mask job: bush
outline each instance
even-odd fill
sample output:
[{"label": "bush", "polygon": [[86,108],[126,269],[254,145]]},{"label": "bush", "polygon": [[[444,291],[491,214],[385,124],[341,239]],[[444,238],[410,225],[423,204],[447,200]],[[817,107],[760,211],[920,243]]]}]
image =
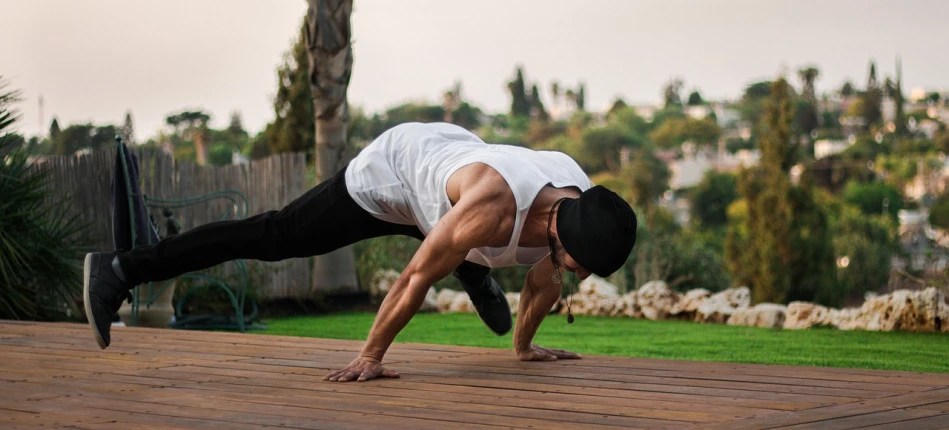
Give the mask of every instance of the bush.
[{"label": "bush", "polygon": [[70,318],[81,318],[82,314],[77,305],[81,292],[81,262],[85,250],[91,248],[86,239],[86,227],[66,212],[70,205],[68,199],[56,200],[51,197],[49,170],[33,169],[24,150],[12,147],[9,133],[5,132],[17,119],[17,114],[9,106],[18,99],[18,92],[3,92],[4,85],[0,82],[0,155],[0,229],[0,319],[60,320]]},{"label": "bush", "polygon": [[613,280],[618,284],[626,284],[624,290],[628,291],[639,287],[648,281],[657,280],[664,280],[672,290],[683,292],[697,288],[704,288],[714,292],[720,291],[728,287],[731,281],[720,251],[713,246],[707,245],[701,238],[678,234],[664,233],[649,234],[644,228],[640,228],[636,245],[624,267],[625,273],[624,278]]}]

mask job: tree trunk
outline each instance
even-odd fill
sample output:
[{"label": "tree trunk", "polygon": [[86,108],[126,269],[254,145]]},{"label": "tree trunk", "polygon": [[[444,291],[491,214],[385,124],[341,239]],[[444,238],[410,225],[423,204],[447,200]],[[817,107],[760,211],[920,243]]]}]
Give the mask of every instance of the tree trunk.
[{"label": "tree trunk", "polygon": [[[352,0],[308,0],[306,38],[309,66],[309,82],[314,104],[317,176],[320,181],[328,179],[347,164],[350,155],[347,134],[349,119],[347,92],[352,70],[351,25]],[[313,291],[355,291],[358,287],[354,258],[351,247],[346,247],[314,259]]]},{"label": "tree trunk", "polygon": [[197,164],[203,166],[207,164],[207,142],[208,132],[206,128],[202,126],[194,131],[194,143],[195,147]]}]

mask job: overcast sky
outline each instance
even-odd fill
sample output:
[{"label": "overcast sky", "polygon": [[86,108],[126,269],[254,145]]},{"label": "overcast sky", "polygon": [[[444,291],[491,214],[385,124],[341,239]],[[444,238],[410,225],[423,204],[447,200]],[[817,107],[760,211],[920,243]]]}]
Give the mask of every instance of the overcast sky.
[{"label": "overcast sky", "polygon": [[[847,78],[863,87],[870,58],[877,60],[879,77],[893,74],[896,55],[902,56],[904,87],[949,88],[949,1],[791,0],[706,1],[562,0],[356,0],[353,14],[354,70],[349,91],[350,103],[372,113],[409,100],[435,101],[456,79],[462,82],[466,98],[490,112],[507,111],[510,102],[504,83],[511,78],[516,64],[524,65],[528,81],[539,83],[547,100],[552,79],[570,86],[586,81],[588,109],[600,109],[618,96],[636,104],[658,101],[663,83],[673,76],[682,76],[687,92],[697,87],[706,98],[737,97],[746,84],[814,63],[821,69],[818,91],[836,88]],[[276,68],[298,32],[307,6],[304,0],[0,0],[0,75],[23,92],[21,134],[34,135],[41,129],[37,98],[41,94],[45,100],[43,133],[54,114],[63,126],[74,122],[122,123],[126,111],[132,111],[139,140],[155,135],[169,112],[198,107],[212,113],[214,127],[224,127],[231,111],[240,111],[247,129],[255,133],[273,118],[272,99],[276,86]]]}]

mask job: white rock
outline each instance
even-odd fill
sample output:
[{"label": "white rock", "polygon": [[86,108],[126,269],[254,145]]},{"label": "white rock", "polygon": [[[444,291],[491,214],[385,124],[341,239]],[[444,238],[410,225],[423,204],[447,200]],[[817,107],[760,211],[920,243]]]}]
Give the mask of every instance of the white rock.
[{"label": "white rock", "polygon": [[375,273],[370,284],[370,292],[374,298],[384,298],[388,292],[398,279],[401,273],[391,269],[386,270],[380,270]]},{"label": "white rock", "polygon": [[774,328],[782,328],[785,322],[787,311],[787,306],[769,303],[762,303],[750,308],[737,310],[728,320],[727,325],[735,325]]},{"label": "white rock", "polygon": [[466,294],[457,291],[445,288],[439,291],[436,296],[436,306],[439,312],[446,313],[450,311],[451,306],[454,301],[456,296],[460,294]]},{"label": "white rock", "polygon": [[509,305],[512,314],[517,314],[520,301],[520,293],[512,292],[505,293],[505,297]]},{"label": "white rock", "polygon": [[676,319],[694,320],[698,308],[711,296],[711,291],[700,288],[691,290],[682,296],[678,302],[674,305],[670,311],[670,316]]},{"label": "white rock", "polygon": [[784,328],[789,329],[806,329],[814,326],[831,325],[829,317],[830,310],[823,306],[807,302],[794,301],[789,304],[787,310]]},{"label": "white rock", "polygon": [[595,276],[590,276],[579,285],[578,292],[561,301],[560,313],[565,315],[568,311],[567,303],[570,303],[569,311],[576,315],[610,315],[614,308],[619,297],[616,287],[603,279]]},{"label": "white rock", "polygon": [[739,287],[725,290],[715,294],[710,297],[698,307],[696,315],[696,320],[702,322],[725,323],[729,317],[739,310],[748,308],[750,304],[750,290],[746,287]]},{"label": "white rock", "polygon": [[592,275],[581,282],[578,288],[578,294],[583,295],[607,298],[619,298],[618,290],[616,286],[601,278],[594,275]]},{"label": "white rock", "polygon": [[469,297],[466,293],[462,292],[462,293],[456,295],[449,308],[448,312],[467,313],[472,313],[476,311]]},{"label": "white rock", "polygon": [[922,291],[898,290],[886,295],[878,296],[866,301],[860,309],[858,315],[853,322],[854,328],[875,331],[891,331],[896,330],[918,332],[936,332],[943,331],[943,325],[947,323],[945,319],[946,308],[945,295],[934,288],[928,288]]},{"label": "white rock", "polygon": [[846,309],[831,309],[827,310],[824,320],[819,324],[813,325],[828,325],[843,330],[866,330],[866,320],[860,317],[860,308],[848,308]]},{"label": "white rock", "polygon": [[632,291],[622,296],[614,302],[614,306],[610,314],[612,316],[623,316],[635,318],[642,318],[643,316],[642,312],[638,304],[638,296],[636,291]]},{"label": "white rock", "polygon": [[437,298],[436,291],[434,287],[430,287],[426,294],[426,296],[422,305],[419,310],[419,312],[435,312],[439,311],[437,304]]},{"label": "white rock", "polygon": [[641,310],[642,315],[646,318],[652,320],[660,320],[665,319],[670,313],[674,305],[680,301],[680,294],[669,289],[665,282],[661,281],[649,281],[637,290],[637,303]]}]

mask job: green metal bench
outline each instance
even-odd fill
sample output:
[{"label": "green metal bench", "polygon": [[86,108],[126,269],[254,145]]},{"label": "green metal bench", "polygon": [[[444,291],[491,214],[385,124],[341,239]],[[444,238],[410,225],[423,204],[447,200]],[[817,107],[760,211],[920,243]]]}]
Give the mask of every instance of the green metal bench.
[{"label": "green metal bench", "polygon": [[[129,319],[131,327],[138,325],[141,306],[149,307],[169,288],[174,286],[177,279],[190,279],[199,281],[199,285],[194,285],[179,297],[174,312],[175,319],[168,327],[183,329],[236,329],[243,333],[249,328],[261,328],[250,325],[258,315],[258,306],[252,299],[249,304],[246,296],[250,281],[247,267],[243,260],[237,259],[224,264],[235,264],[238,282],[230,284],[205,272],[187,273],[176,278],[159,283],[151,282],[135,287],[132,292],[131,314]],[[246,197],[238,190],[222,190],[217,192],[188,198],[172,199],[152,197],[142,194],[146,209],[160,209],[165,219],[163,236],[161,226],[152,218],[145,220],[137,219],[133,210],[133,194],[128,194],[132,243],[136,240],[136,223],[148,223],[159,232],[159,237],[165,237],[182,232],[182,227],[173,217],[175,209],[181,209],[218,200],[228,201],[228,209],[219,217],[218,221],[243,219],[247,216],[248,204]],[[217,287],[224,291],[230,302],[234,315],[186,315],[184,311],[186,302],[195,292],[208,287]],[[128,161],[121,156],[122,167],[125,172],[126,189],[131,190]],[[246,315],[244,310],[249,305],[251,311]],[[117,136],[118,145],[122,146],[122,139]]]}]

